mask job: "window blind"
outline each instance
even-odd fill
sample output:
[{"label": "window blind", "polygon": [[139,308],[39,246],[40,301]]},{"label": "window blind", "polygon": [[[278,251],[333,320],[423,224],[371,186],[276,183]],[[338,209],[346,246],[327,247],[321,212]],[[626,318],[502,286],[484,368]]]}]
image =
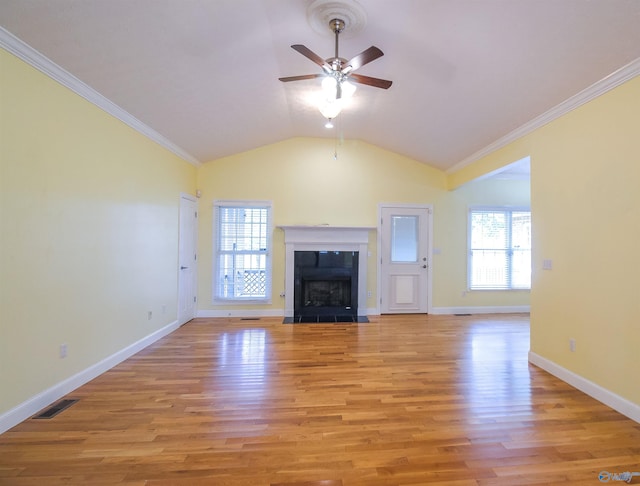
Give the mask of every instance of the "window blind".
[{"label": "window blind", "polygon": [[506,209],[485,209],[471,208],[469,218],[469,289],[529,289],[531,282],[531,211]]},{"label": "window blind", "polygon": [[216,203],[214,212],[216,220],[216,266],[214,287],[216,299],[229,300],[251,300],[266,301],[270,299],[271,279],[270,256],[270,205],[265,205]]}]

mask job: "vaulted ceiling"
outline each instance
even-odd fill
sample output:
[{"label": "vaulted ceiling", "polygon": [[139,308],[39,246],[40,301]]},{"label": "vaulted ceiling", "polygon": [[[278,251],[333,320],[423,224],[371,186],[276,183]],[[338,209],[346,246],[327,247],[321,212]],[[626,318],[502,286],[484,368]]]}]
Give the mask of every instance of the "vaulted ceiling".
[{"label": "vaulted ceiling", "polygon": [[640,0],[360,0],[367,19],[359,33],[345,31],[340,38],[340,56],[348,59],[374,44],[384,52],[384,56],[362,67],[358,73],[394,81],[388,91],[360,84],[351,102],[337,119],[335,129],[324,129],[324,119],[310,101],[319,88],[319,80],[281,83],[278,77],[319,73],[321,68],[289,47],[301,43],[322,57],[334,56],[333,32],[312,27],[307,16],[309,6],[320,1],[288,0],[1,0],[0,26],[202,163],[296,136],[360,139],[446,171],[555,106],[640,58]]}]

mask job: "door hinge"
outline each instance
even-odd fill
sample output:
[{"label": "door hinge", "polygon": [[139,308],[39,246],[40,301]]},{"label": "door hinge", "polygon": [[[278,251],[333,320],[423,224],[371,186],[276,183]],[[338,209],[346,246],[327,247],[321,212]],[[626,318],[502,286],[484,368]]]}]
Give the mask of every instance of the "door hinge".
[{"label": "door hinge", "polygon": [[194,213],[194,216],[197,220],[198,214],[198,213],[196,210]]},{"label": "door hinge", "polygon": [[196,302],[196,297],[195,295],[193,299],[194,303]]}]

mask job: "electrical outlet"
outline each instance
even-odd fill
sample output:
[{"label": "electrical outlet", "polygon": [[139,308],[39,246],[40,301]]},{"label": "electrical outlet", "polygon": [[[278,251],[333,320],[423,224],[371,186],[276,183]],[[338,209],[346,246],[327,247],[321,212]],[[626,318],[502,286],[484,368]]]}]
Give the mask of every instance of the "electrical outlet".
[{"label": "electrical outlet", "polygon": [[64,343],[60,345],[59,350],[59,357],[62,358],[66,358],[68,352],[68,348],[66,343],[65,345]]},{"label": "electrical outlet", "polygon": [[163,304],[161,308],[162,310],[162,314],[166,314],[166,304]]},{"label": "electrical outlet", "polygon": [[552,270],[553,268],[553,261],[550,259],[544,259],[543,262],[543,267],[542,265],[543,270]]},{"label": "electrical outlet", "polygon": [[574,338],[570,338],[572,339],[569,339],[569,348],[571,352],[575,352],[576,350],[576,341]]},{"label": "electrical outlet", "polygon": [[369,290],[367,292],[367,298],[372,298],[372,292],[373,291]]}]

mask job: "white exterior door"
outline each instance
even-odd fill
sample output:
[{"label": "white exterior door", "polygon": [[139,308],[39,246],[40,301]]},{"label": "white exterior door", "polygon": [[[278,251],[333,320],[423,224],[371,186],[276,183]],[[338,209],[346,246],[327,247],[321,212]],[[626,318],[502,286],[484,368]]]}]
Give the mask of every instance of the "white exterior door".
[{"label": "white exterior door", "polygon": [[180,325],[184,324],[196,316],[196,264],[197,206],[196,199],[188,195],[182,195],[180,201],[179,227],[178,290],[178,320]]},{"label": "white exterior door", "polygon": [[430,215],[431,211],[430,207],[381,206],[380,211],[380,313],[427,313],[429,308],[430,286]]}]

